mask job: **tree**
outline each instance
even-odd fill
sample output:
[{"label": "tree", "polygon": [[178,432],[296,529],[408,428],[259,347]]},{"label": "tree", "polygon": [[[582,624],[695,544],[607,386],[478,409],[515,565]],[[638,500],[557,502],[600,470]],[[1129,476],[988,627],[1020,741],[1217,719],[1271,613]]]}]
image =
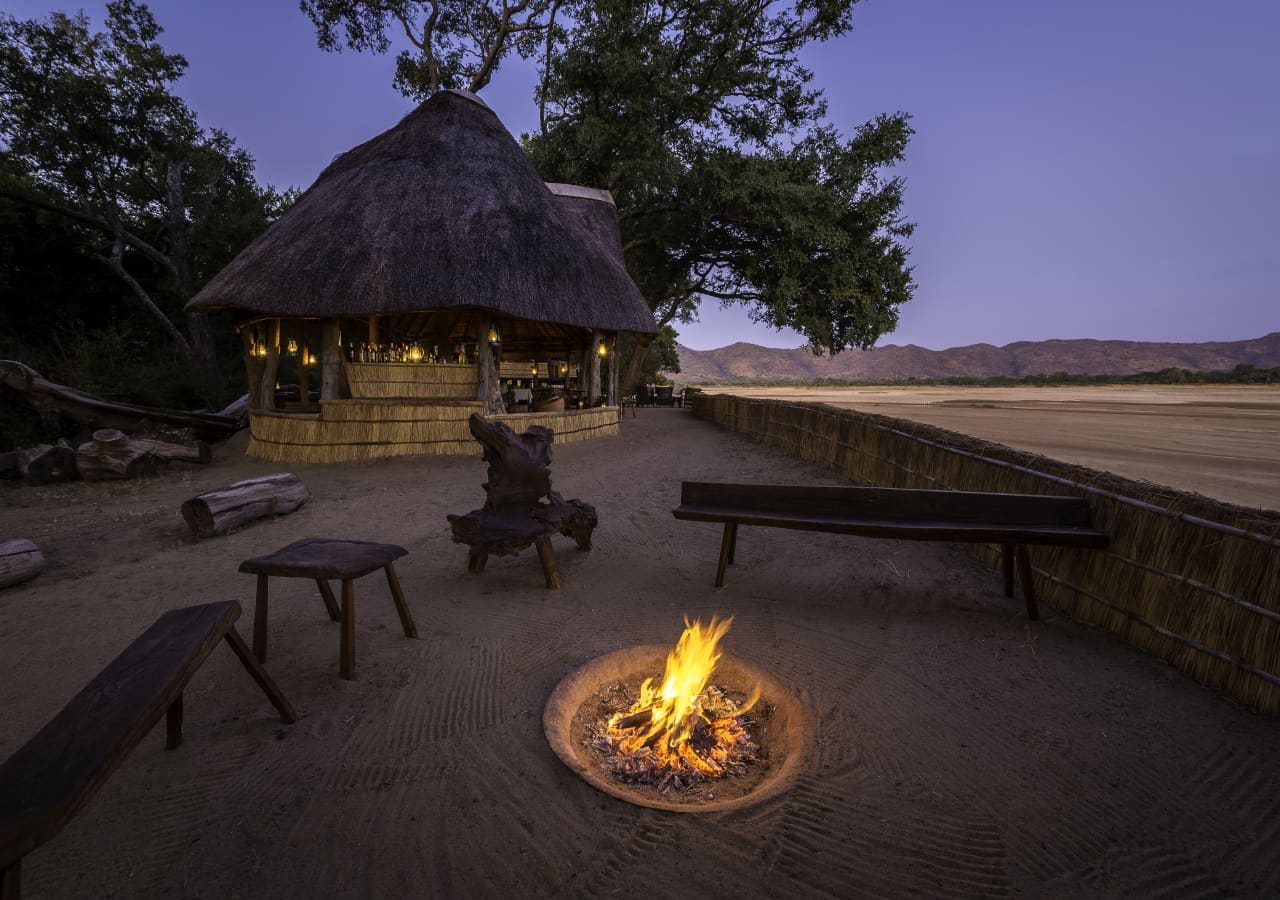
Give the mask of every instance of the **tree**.
[{"label": "tree", "polygon": [[345,45],[352,49],[385,53],[392,45],[391,35],[398,32],[414,48],[397,54],[395,86],[407,96],[421,100],[440,89],[465,88],[476,93],[486,86],[501,62],[513,49],[526,59],[538,50],[539,41],[558,4],[550,0],[499,0],[495,3],[470,0],[300,0],[300,8],[315,24],[320,48],[333,51]]},{"label": "tree", "polygon": [[[897,309],[914,291],[905,242],[915,227],[901,217],[905,183],[885,171],[902,160],[912,131],[906,114],[880,115],[845,138],[826,121],[825,102],[797,55],[805,45],[847,32],[855,0],[812,0],[799,4],[774,0],[669,0],[663,3],[628,0],[570,0],[547,7],[539,19],[530,8],[517,48],[523,52],[540,40],[539,133],[525,138],[526,151],[543,179],[607,187],[617,202],[629,270],[661,325],[691,320],[703,298],[745,305],[754,320],[803,333],[815,354],[869,347],[897,324]],[[348,28],[384,21],[389,9],[419,6],[443,13],[447,5],[304,1],[303,7],[340,7]],[[447,81],[406,80],[467,38],[465,30],[454,30],[435,54],[419,54],[423,65],[399,67],[396,86],[411,96],[425,96]],[[632,385],[646,361],[636,353],[624,382]],[[368,42],[351,42],[361,49],[387,49]]]},{"label": "tree", "polygon": [[0,136],[6,146],[0,157],[0,196],[62,216],[81,230],[83,249],[115,275],[190,364],[209,375],[217,371],[214,340],[205,314],[187,314],[185,334],[174,321],[203,281],[243,246],[288,199],[254,183],[252,159],[225,133],[200,127],[193,112],[170,89],[187,67],[184,57],[165,52],[158,41],[161,30],[147,7],[128,0],[108,2],[105,33],[93,33],[83,12],[73,17],[55,12],[45,21],[0,16]]}]

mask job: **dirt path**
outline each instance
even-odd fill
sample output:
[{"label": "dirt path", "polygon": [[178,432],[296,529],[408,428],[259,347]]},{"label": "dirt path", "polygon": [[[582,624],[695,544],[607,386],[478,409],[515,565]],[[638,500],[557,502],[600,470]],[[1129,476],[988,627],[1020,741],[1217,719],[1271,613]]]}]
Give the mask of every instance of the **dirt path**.
[{"label": "dirt path", "polygon": [[[0,756],[7,756],[165,608],[217,599],[252,600],[252,578],[235,573],[239,560],[308,535],[400,542],[411,551],[398,567],[421,637],[404,639],[382,581],[358,581],[357,680],[337,678],[338,634],[310,584],[274,581],[268,667],[304,717],[286,729],[225,649],[217,650],[187,689],[185,745],[166,753],[161,730],[149,736],[69,829],[24,862],[26,897],[602,896],[997,896],[1280,895],[1279,721],[1252,715],[1104,634],[1051,614],[1033,626],[994,574],[947,546],[744,528],[726,588],[711,588],[719,529],[673,520],[681,479],[833,482],[830,474],[669,409],[626,418],[623,437],[557,448],[552,477],[562,494],[595,502],[602,521],[591,553],[557,539],[565,590],[544,591],[534,553],[491,561],[484,576],[466,574],[464,548],[451,543],[444,515],[479,505],[484,468],[478,459],[406,459],[341,467],[295,466],[315,496],[299,513],[222,538],[192,544],[177,511],[181,500],[205,488],[277,469],[225,453],[210,468],[172,471],[151,482],[0,489],[0,534],[25,534],[50,550],[51,569],[34,582],[0,593]],[[811,739],[801,774],[782,797],[743,811],[700,818],[636,808],[594,791],[556,759],[541,735],[542,704],[563,675],[595,656],[634,644],[674,642],[684,616],[718,612],[737,616],[725,645],[792,685],[809,717]]]}]

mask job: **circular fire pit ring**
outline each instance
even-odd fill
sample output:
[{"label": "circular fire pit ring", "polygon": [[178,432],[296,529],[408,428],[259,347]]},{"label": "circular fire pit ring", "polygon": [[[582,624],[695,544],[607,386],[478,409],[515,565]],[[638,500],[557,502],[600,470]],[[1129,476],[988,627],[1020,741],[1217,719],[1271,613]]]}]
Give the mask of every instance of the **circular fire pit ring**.
[{"label": "circular fire pit ring", "polygon": [[543,724],[548,743],[563,762],[591,785],[612,796],[640,806],[678,812],[722,812],[755,804],[787,789],[796,773],[805,745],[804,713],[795,697],[765,671],[725,653],[718,662],[711,682],[731,694],[748,695],[757,684],[761,690],[760,702],[749,713],[752,737],[759,746],[759,760],[751,766],[749,774],[699,782],[683,790],[660,791],[653,785],[623,782],[606,770],[602,757],[591,747],[590,727],[616,709],[609,706],[609,695],[621,683],[634,691],[646,677],[661,676],[670,647],[648,645],[625,649],[596,658],[567,675],[553,690],[544,709]]}]

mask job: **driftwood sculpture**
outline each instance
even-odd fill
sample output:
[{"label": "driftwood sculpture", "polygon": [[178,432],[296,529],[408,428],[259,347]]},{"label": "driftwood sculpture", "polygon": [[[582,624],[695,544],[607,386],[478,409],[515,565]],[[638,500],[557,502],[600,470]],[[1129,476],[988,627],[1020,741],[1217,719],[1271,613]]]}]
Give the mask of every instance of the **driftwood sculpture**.
[{"label": "driftwood sculpture", "polygon": [[552,429],[536,426],[519,436],[502,422],[491,422],[474,413],[469,420],[469,430],[484,448],[484,460],[489,464],[488,479],[484,486],[487,496],[484,507],[463,515],[448,515],[454,541],[469,545],[468,570],[476,574],[483,572],[489,554],[515,555],[532,544],[536,546],[548,588],[560,588],[561,581],[550,539],[552,532],[573,538],[581,550],[590,550],[592,532],[599,521],[594,508],[582,500],[565,500],[551,489],[550,472]]}]

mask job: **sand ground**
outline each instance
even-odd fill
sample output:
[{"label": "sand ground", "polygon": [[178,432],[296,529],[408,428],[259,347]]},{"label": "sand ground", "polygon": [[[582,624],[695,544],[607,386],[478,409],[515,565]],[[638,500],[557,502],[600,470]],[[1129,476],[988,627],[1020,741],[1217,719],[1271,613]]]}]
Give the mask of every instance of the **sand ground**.
[{"label": "sand ground", "polygon": [[[557,448],[552,475],[560,492],[596,503],[601,521],[590,553],[557,538],[565,589],[545,591],[533,552],[492,561],[483,576],[469,576],[443,516],[479,506],[484,470],[478,458],[405,459],[348,466],[293,466],[315,497],[297,513],[212,540],[193,542],[177,511],[182,500],[208,488],[282,468],[242,458],[233,444],[208,467],[174,468],[152,481],[31,488],[0,485],[0,534],[29,537],[46,549],[51,567],[35,581],[0,592],[0,759],[13,752],[164,609],[232,597],[247,605],[240,633],[249,634],[253,578],[235,573],[239,561],[307,535],[399,542],[411,551],[398,567],[421,638],[402,636],[384,583],[376,576],[357,582],[357,679],[337,678],[338,635],[309,582],[274,579],[268,667],[302,715],[286,728],[225,648],[218,648],[187,687],[185,745],[167,753],[161,728],[147,737],[73,824],[24,861],[26,897],[132,897],[837,896],[1280,896],[1280,722],[1247,711],[1104,633],[1051,613],[1029,624],[1020,600],[1004,598],[998,577],[952,547],[745,528],[725,588],[711,587],[720,530],[671,518],[682,478],[833,483],[832,474],[673,410],[644,410],[624,423],[622,437]],[[684,615],[734,614],[726,647],[792,686],[810,722],[802,771],[782,796],[746,810],[703,817],[642,809],[601,794],[570,772],[545,744],[540,717],[547,696],[564,675],[594,656],[636,644],[674,642]]]},{"label": "sand ground", "polygon": [[1117,385],[1092,387],[1000,388],[948,387],[800,388],[708,388],[741,395],[818,402],[911,420],[967,434],[1058,459],[1201,494],[1243,506],[1280,509],[1280,386],[1195,386]]}]

